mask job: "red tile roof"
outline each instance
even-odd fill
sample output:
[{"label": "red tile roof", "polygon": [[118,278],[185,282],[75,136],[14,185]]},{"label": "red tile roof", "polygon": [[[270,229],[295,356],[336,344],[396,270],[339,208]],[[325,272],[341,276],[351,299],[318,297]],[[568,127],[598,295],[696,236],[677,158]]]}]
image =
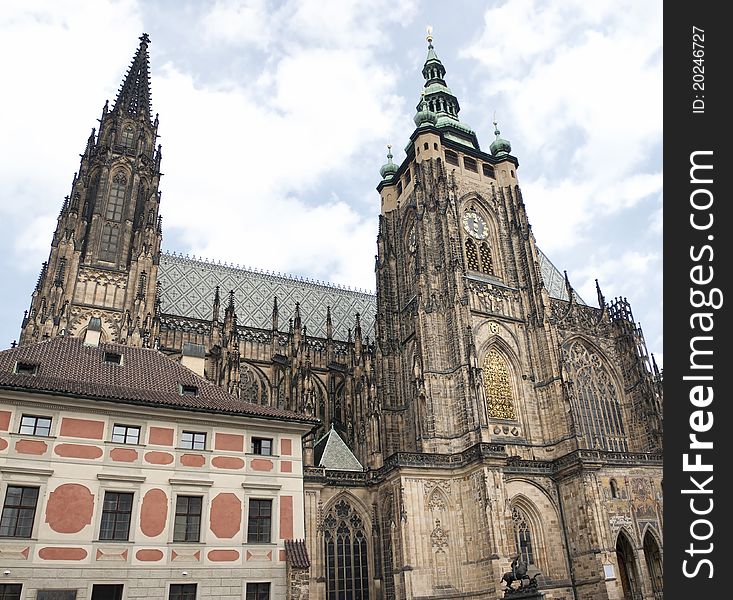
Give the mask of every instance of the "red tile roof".
[{"label": "red tile roof", "polygon": [[285,540],[286,561],[291,567],[299,569],[306,569],[310,567],[310,562],[305,542],[305,540]]},{"label": "red tile roof", "polygon": [[[0,351],[0,388],[58,394],[132,404],[140,404],[186,410],[228,414],[316,424],[317,419],[288,411],[247,402],[202,378],[187,368],[156,350],[100,342],[99,346],[85,346],[81,338],[57,337],[36,344]],[[17,362],[37,365],[36,375],[15,373]],[[122,355],[122,365],[104,361],[106,352]],[[197,387],[197,395],[181,395],[181,385]]]}]

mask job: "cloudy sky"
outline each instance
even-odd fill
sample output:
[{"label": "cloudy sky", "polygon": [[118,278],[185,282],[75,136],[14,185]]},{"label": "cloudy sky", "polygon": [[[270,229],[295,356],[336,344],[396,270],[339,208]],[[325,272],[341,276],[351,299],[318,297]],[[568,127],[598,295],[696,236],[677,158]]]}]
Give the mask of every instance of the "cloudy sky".
[{"label": "cloudy sky", "polygon": [[496,0],[478,1],[336,0],[164,0],[153,2],[126,0],[18,0],[4,3],[0,18],[0,70],[5,91],[0,100],[0,277],[4,294],[0,306],[0,348],[15,340],[42,262],[47,259],[52,231],[91,128],[96,126],[105,99],[112,100],[144,30],[150,35],[153,110],[159,113],[163,152],[162,205],[165,249],[373,290],[375,242],[379,197],[375,190],[387,143],[393,144],[401,162],[423,81],[420,71],[426,55],[425,26],[433,25],[435,49],[447,69],[446,81],[461,102],[460,119],[474,128],[484,149],[493,141],[493,112],[520,162],[518,176],[538,244],[587,301],[595,303],[594,279],[598,277],[606,297],[627,296],[660,365],[662,346],[662,0]]}]

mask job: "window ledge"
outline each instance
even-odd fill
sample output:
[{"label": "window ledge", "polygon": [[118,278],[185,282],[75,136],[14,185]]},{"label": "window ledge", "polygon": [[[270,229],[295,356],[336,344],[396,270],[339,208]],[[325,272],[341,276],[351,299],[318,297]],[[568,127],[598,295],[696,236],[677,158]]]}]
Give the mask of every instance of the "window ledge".
[{"label": "window ledge", "polygon": [[192,479],[174,478],[169,478],[168,482],[170,485],[185,486],[198,486],[209,487],[213,486],[214,481],[210,480]]},{"label": "window ledge", "polygon": [[96,479],[106,481],[119,481],[139,483],[146,481],[146,476],[128,475],[124,474],[102,473],[98,473]]},{"label": "window ledge", "polygon": [[38,469],[22,467],[2,466],[0,469],[0,473],[31,475],[49,477],[54,473],[54,469]]}]

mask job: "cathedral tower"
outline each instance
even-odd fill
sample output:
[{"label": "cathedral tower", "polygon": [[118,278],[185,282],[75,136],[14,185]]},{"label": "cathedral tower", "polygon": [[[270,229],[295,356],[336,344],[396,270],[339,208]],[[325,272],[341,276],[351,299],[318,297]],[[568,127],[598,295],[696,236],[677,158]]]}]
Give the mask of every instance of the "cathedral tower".
[{"label": "cathedral tower", "polygon": [[58,335],[81,335],[93,317],[99,319],[103,339],[136,345],[153,345],[157,326],[157,275],[161,238],[159,211],[160,195],[159,191],[161,146],[156,147],[158,117],[151,118],[148,43],[148,34],[142,34],[139,46],[120,88],[112,110],[105,102],[97,133],[93,128],[83,153],[78,173],[74,176],[70,195],[65,198],[53,237],[49,259],[44,263],[33,295],[30,309],[23,319],[20,343],[27,344]]},{"label": "cathedral tower", "polygon": [[[415,119],[416,127],[405,150],[407,157],[398,168],[389,154],[378,189],[382,200],[377,259],[378,326],[377,339],[383,354],[386,455],[398,450],[433,452],[458,452],[484,440],[523,438],[530,434],[526,425],[534,415],[525,414],[504,388],[494,397],[486,397],[485,376],[506,380],[508,369],[521,377],[529,371],[517,362],[532,337],[518,330],[521,322],[532,327],[543,324],[547,294],[536,266],[540,260],[522,203],[516,172],[518,162],[497,129],[490,154],[481,150],[475,132],[458,118],[460,104],[445,82],[446,69],[438,58],[429,35],[428,53],[422,72],[425,83]],[[500,342],[500,330],[506,332],[515,344]],[[493,375],[483,369],[485,361],[492,363]],[[494,351],[488,349],[490,339],[500,343]],[[500,428],[498,434],[492,433],[489,420]],[[410,436],[389,434],[410,431]]]}]

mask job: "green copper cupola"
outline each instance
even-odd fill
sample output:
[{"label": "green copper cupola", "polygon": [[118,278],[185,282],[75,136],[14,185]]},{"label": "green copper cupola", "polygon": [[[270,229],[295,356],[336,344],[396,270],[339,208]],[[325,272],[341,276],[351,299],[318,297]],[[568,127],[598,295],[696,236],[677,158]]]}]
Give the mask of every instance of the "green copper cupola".
[{"label": "green copper cupola", "polygon": [[391,152],[391,145],[388,145],[387,163],[384,164],[380,169],[380,174],[383,180],[388,180],[392,179],[395,174],[398,170],[398,165],[393,162],[393,156]]},{"label": "green copper cupola", "polygon": [[437,121],[437,115],[429,110],[428,106],[423,93],[422,95],[418,111],[415,116],[414,119],[415,124],[418,128],[425,124],[430,125],[435,125]]},{"label": "green copper cupola", "polygon": [[495,127],[494,133],[497,138],[491,143],[490,148],[491,154],[496,157],[507,155],[511,152],[511,145],[509,141],[504,139],[500,137],[500,131],[496,120],[492,121]]}]

